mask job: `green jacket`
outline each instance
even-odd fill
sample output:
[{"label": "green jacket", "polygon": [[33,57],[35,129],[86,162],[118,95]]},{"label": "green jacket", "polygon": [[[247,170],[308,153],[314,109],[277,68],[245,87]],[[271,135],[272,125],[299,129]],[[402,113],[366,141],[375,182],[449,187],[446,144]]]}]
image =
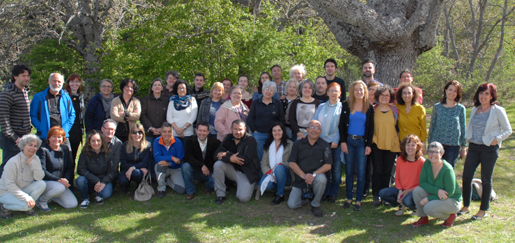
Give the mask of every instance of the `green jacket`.
[{"label": "green jacket", "polygon": [[452,198],[459,202],[463,201],[462,200],[462,193],[460,188],[456,180],[456,176],[452,167],[447,161],[443,160],[443,165],[435,180],[434,178],[431,162],[428,160],[426,160],[421,171],[419,182],[419,186],[432,195],[428,196],[428,201],[435,200],[440,200],[438,196],[438,190],[442,189],[448,192],[447,198]]}]

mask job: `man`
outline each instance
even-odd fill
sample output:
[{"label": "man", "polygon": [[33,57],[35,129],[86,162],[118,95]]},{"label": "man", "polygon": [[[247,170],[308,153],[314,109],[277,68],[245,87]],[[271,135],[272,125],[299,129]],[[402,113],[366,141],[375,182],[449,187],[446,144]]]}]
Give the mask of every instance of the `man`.
[{"label": "man", "polygon": [[[411,72],[409,69],[405,69],[401,71],[400,76],[400,84],[398,85],[405,83],[412,84],[413,82],[413,77]],[[420,95],[418,100],[419,104],[422,104],[423,100],[423,93],[421,88],[417,87],[418,90]],[[397,88],[394,88],[394,92],[396,93],[397,92]]]},{"label": "man", "polygon": [[311,202],[311,210],[315,217],[322,217],[323,214],[320,208],[320,202],[326,188],[327,180],[325,173],[331,169],[332,165],[332,152],[329,144],[322,139],[319,138],[321,133],[321,123],[315,120],[311,120],[307,129],[308,136],[296,141],[293,146],[290,156],[289,161],[290,168],[295,172],[295,180],[288,201],[288,205],[292,210],[300,207],[308,200],[302,200],[302,195],[308,190],[307,187],[311,188],[314,195]]},{"label": "man", "polygon": [[50,86],[43,91],[38,93],[34,96],[30,106],[30,116],[32,125],[37,129],[37,133],[43,141],[46,141],[47,133],[51,127],[57,126],[61,126],[65,132],[66,139],[65,143],[70,149],[69,140],[69,132],[75,120],[75,112],[71,98],[67,93],[62,91],[64,80],[63,74],[57,73],[51,73],[48,80]]},{"label": "man", "polygon": [[115,96],[114,96],[112,92],[113,88],[113,84],[111,80],[107,79],[103,79],[100,83],[100,92],[91,99],[88,104],[85,113],[85,122],[86,134],[94,130],[101,130],[104,120],[109,119],[110,115],[111,103]]},{"label": "man", "polygon": [[[201,104],[204,99],[209,97],[210,95],[210,91],[204,89],[205,80],[205,76],[201,73],[196,73],[194,79],[194,86],[191,93],[192,95],[196,100],[198,106],[200,107]],[[197,111],[197,116],[198,118],[198,113],[200,110],[199,108]]]},{"label": "man", "polygon": [[315,81],[316,90],[314,95],[312,97],[318,100],[322,103],[326,102],[329,99],[327,93],[327,87],[328,85],[325,77],[319,76]]},{"label": "man", "polygon": [[161,127],[161,136],[155,139],[153,146],[154,157],[156,162],[155,167],[155,171],[158,182],[157,191],[158,189],[157,197],[162,198],[165,196],[165,191],[167,185],[179,194],[185,194],[185,186],[181,169],[181,162],[184,156],[184,149],[180,139],[173,136],[172,125],[165,121]]},{"label": "man", "polygon": [[246,133],[246,125],[243,120],[237,119],[231,123],[232,134],[228,134],[223,140],[221,144],[215,153],[215,157],[218,161],[214,162],[213,175],[215,182],[215,191],[217,196],[216,203],[222,205],[226,198],[226,187],[225,178],[236,182],[237,186],[236,197],[242,202],[247,202],[251,199],[255,183],[259,181],[259,175],[260,165],[257,156],[257,144],[255,138]]},{"label": "man", "polygon": [[277,93],[279,98],[284,97],[282,96],[286,95],[286,90],[285,85],[286,87],[286,83],[282,78],[282,70],[280,66],[278,65],[273,65],[271,69],[272,76],[273,80],[276,84],[277,89],[276,92]]},{"label": "man", "polygon": [[[102,134],[107,138],[110,151],[109,153],[112,154],[111,158],[113,158],[113,162],[117,164],[116,168],[118,169],[121,161],[120,157],[121,155],[121,151],[122,141],[119,139],[114,135],[116,131],[117,126],[117,122],[112,119],[106,119],[103,123],[101,129]],[[111,182],[113,186],[113,188],[115,187],[117,183],[118,177],[115,177]]]},{"label": "man", "polygon": [[2,150],[2,163],[0,166],[0,178],[1,176],[6,162],[20,152],[20,150],[17,145],[23,135],[30,134],[31,130],[29,104],[29,96],[28,92],[31,72],[30,68],[25,65],[15,65],[12,70],[12,81],[4,85],[4,89],[0,94],[0,112],[1,116],[0,121],[0,127],[1,131],[0,136],[0,147]]},{"label": "man", "polygon": [[202,121],[197,124],[196,130],[196,134],[188,138],[185,147],[184,162],[181,168],[187,194],[186,199],[190,200],[194,198],[196,190],[194,183],[194,180],[203,181],[207,181],[205,193],[212,194],[214,190],[213,165],[215,161],[214,158],[215,152],[219,147],[221,142],[217,139],[208,137],[210,130],[208,121]]},{"label": "man", "polygon": [[337,69],[337,64],[335,59],[330,58],[325,61],[324,66],[325,71],[326,75],[325,77],[326,79],[327,85],[329,85],[334,82],[336,82],[340,85],[341,91],[341,95],[340,99],[342,102],[346,100],[346,89],[345,82],[344,80],[340,78],[335,76]]},{"label": "man", "polygon": [[167,84],[163,90],[162,93],[164,96],[169,97],[172,95],[173,87],[174,84],[180,77],[179,73],[176,71],[168,71],[167,73],[166,71],[165,78],[166,84]]},{"label": "man", "polygon": [[368,85],[369,82],[371,81],[375,81],[383,85],[382,83],[374,79],[375,69],[375,63],[373,60],[369,59],[365,59],[363,62],[362,69],[363,77],[364,75],[363,81]]}]

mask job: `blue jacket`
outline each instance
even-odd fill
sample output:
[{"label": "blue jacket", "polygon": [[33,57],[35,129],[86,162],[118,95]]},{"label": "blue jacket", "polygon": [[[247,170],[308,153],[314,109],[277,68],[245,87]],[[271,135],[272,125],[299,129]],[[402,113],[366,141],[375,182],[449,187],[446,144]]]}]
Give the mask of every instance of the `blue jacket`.
[{"label": "blue jacket", "polygon": [[[36,129],[42,139],[45,140],[47,139],[47,134],[50,128],[50,123],[49,110],[47,101],[46,97],[48,93],[49,88],[47,88],[43,91],[38,93],[34,96],[30,105],[30,111],[31,123]],[[61,117],[61,123],[62,127],[66,134],[66,137],[69,137],[69,132],[75,120],[75,112],[72,101],[69,95],[62,91],[60,91],[61,97],[59,101]]]},{"label": "blue jacket", "polygon": [[162,135],[154,140],[153,149],[154,158],[156,163],[163,161],[171,162],[171,165],[168,167],[172,169],[177,169],[181,168],[182,164],[176,164],[176,163],[172,161],[171,156],[172,156],[176,157],[182,161],[184,156],[184,149],[181,140],[176,137],[174,137],[175,142],[174,140],[171,145],[169,150],[168,151],[164,145],[163,146]]},{"label": "blue jacket", "polygon": [[89,133],[91,131],[96,130],[100,131],[105,117],[105,113],[101,98],[101,94],[99,93],[93,97],[89,102],[86,109],[84,120],[85,118],[85,123],[86,133]]}]

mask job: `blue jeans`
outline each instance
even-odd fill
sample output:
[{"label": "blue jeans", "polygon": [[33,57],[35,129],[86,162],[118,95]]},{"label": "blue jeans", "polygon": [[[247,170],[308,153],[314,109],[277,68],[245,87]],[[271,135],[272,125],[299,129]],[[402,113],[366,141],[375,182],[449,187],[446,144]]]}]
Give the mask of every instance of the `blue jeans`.
[{"label": "blue jeans", "polygon": [[[137,186],[140,184],[143,178],[144,174],[140,169],[134,169],[131,174],[131,178],[129,181],[126,176],[127,170],[125,170],[121,171],[119,175],[118,180],[119,185],[123,188],[130,188],[130,183],[131,181],[135,182]],[[148,173],[151,171],[147,169]]]},{"label": "blue jeans", "polygon": [[204,175],[202,171],[194,169],[188,162],[184,162],[181,168],[186,191],[187,194],[193,194],[196,192],[196,188],[194,184],[194,180],[203,181],[207,181],[206,186],[206,191],[213,191],[214,189],[214,181],[213,174],[212,170],[209,176]]},{"label": "blue jeans", "polygon": [[[386,187],[388,188],[384,188],[379,191],[379,196],[382,200],[390,203],[394,207],[399,205],[398,201],[397,203],[397,198],[399,191],[400,190],[394,187]],[[413,199],[413,193],[411,192],[404,196],[402,200],[403,205],[407,207],[412,210],[416,210],[416,205]]]},{"label": "blue jeans", "polygon": [[0,131],[0,147],[2,150],[2,163],[0,166],[0,177],[2,176],[3,170],[4,167],[8,160],[13,157],[19,153],[20,153],[20,149],[18,148],[14,142],[13,142],[2,133]]},{"label": "blue jeans", "polygon": [[268,137],[268,134],[266,133],[255,132],[251,135],[255,138],[257,145],[258,161],[261,161],[263,154],[263,148],[266,141]]},{"label": "blue jeans", "polygon": [[[76,185],[83,200],[88,199],[89,199],[89,194],[94,191],[93,188],[94,190],[95,183],[93,183],[89,182],[87,178],[84,176],[79,176],[76,180]],[[104,199],[111,197],[113,190],[113,188],[112,183],[107,183],[109,184],[106,184],[103,190],[96,194],[99,196]]]},{"label": "blue jeans", "polygon": [[[353,200],[353,188],[354,168],[355,164],[357,167],[357,181],[356,202],[361,202],[363,196],[365,180],[365,170],[367,158],[365,154],[365,143],[363,138],[359,139],[353,139],[349,136],[347,140],[347,144],[348,152],[345,156],[346,166],[346,188],[347,200]],[[355,159],[355,163],[353,162]]]},{"label": "blue jeans", "polygon": [[444,155],[443,153],[442,159],[446,160],[448,163],[452,165],[452,166],[454,170],[459,154],[461,146],[455,146],[443,145],[444,151]]},{"label": "blue jeans", "polygon": [[332,149],[333,159],[333,164],[331,170],[326,173],[328,180],[324,195],[337,196],[340,186],[342,179],[342,173],[341,150],[341,146],[336,147],[338,148]]},{"label": "blue jeans", "polygon": [[[290,171],[286,166],[282,165],[278,165],[274,171],[276,182],[268,182],[268,184],[266,188],[266,190],[277,190],[276,194],[282,196],[284,196],[284,190],[285,186],[290,185],[292,184],[292,180],[291,176]],[[260,181],[260,186],[263,182],[263,181],[267,175],[263,175]]]}]

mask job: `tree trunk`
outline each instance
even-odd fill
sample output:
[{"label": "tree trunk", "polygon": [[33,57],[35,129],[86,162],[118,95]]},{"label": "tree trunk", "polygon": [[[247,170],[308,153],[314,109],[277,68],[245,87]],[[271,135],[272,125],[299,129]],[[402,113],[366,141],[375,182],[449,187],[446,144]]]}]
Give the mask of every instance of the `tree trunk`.
[{"label": "tree trunk", "polygon": [[335,0],[331,1],[321,0],[309,0],[336,38],[339,44],[350,53],[357,56],[362,60],[370,58],[376,62],[376,73],[375,78],[384,83],[396,86],[399,81],[399,74],[402,69],[411,69],[415,66],[417,57],[424,52],[429,50],[435,45],[438,21],[442,11],[444,0],[412,0],[396,1],[368,0],[366,4],[358,0]]}]

